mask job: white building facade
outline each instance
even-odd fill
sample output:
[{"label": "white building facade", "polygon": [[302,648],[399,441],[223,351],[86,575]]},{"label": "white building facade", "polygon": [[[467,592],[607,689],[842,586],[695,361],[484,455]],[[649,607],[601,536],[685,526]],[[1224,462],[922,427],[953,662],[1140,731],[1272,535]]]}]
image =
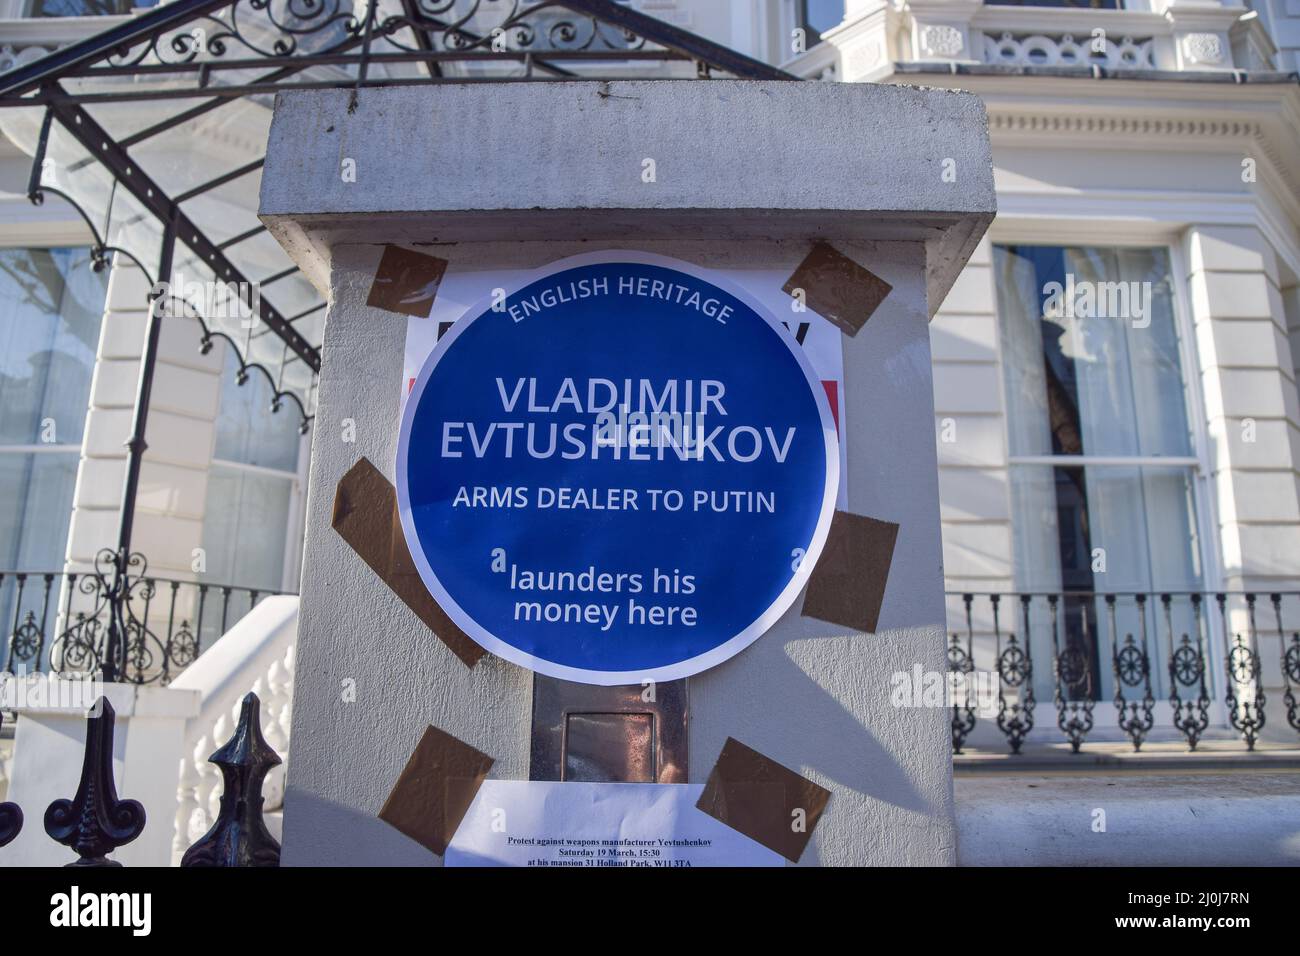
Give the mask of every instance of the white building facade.
[{"label": "white building facade", "polygon": [[[1300,84],[1300,1],[1263,0],[1247,7],[1210,0],[1100,0],[1091,5],[981,3],[974,0],[634,0],[630,7],[811,81],[901,83],[975,90],[988,105],[1000,215],[931,325],[944,547],[955,667],[991,674],[1004,706],[1002,726],[987,707],[957,742],[1005,750],[1007,742],[1186,737],[1237,737],[1233,709],[1264,691],[1269,701],[1262,738],[1296,745],[1283,696],[1292,681],[1285,656],[1300,622]],[[110,207],[105,181],[90,182],[70,143],[42,167],[43,203],[28,201],[40,112],[21,108],[0,113],[0,309],[0,627],[11,664],[25,624],[39,625],[41,646],[27,662],[59,663],[50,649],[76,620],[67,593],[118,536],[122,486],[146,326],[149,278],[123,255],[94,271],[92,228],[62,192],[93,213]],[[132,544],[160,580],[182,582],[179,604],[146,612],[171,639],[182,621],[205,649],[265,593],[296,590],[308,445],[292,395],[312,415],[310,373],[291,365],[282,342],[236,320],[199,350],[206,331],[192,318],[165,321],[158,352]],[[279,251],[266,233],[250,237],[271,100],[254,94],[225,109],[187,119],[141,146],[173,195],[246,168],[200,197],[217,241],[304,331],[324,314],[302,275],[281,275]],[[5,0],[0,6],[0,71],[16,68],[139,15],[114,0]],[[145,105],[126,99],[90,111],[131,137],[155,122]],[[951,157],[933,156],[935,179],[960,191],[965,173]],[[676,65],[648,68],[632,62],[605,64],[608,73],[682,75]],[[1130,722],[1123,703],[1150,701],[1151,729]],[[1258,655],[1258,680],[1248,654],[1232,655],[1236,635]],[[1030,692],[1037,703],[1032,732],[1024,724]],[[448,65],[448,75],[474,76],[475,67]]]}]

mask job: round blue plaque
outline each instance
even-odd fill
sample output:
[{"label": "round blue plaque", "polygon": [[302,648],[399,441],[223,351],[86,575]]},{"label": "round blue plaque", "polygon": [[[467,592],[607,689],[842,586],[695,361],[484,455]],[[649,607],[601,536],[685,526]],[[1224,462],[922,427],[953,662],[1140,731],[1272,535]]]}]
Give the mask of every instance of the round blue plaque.
[{"label": "round blue plaque", "polygon": [[414,382],[403,414],[396,471],[402,530],[425,585],[450,617],[481,646],[507,660],[557,678],[603,686],[683,678],[724,661],[761,636],[795,601],[822,549],[834,510],[839,466],[835,426],[825,391],[790,332],[749,295],[717,277],[681,261],[636,252],[603,252],[553,262],[510,295],[488,295],[441,338]]}]

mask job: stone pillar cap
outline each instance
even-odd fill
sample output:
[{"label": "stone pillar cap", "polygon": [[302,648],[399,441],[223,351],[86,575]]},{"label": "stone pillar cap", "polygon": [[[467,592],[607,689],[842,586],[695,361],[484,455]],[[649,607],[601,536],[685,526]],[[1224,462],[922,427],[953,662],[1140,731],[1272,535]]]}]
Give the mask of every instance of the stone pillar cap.
[{"label": "stone pillar cap", "polygon": [[438,243],[463,241],[584,239],[626,244],[655,239],[818,239],[922,241],[927,250],[927,295],[932,315],[996,213],[996,203],[986,110],[974,93],[893,85],[740,80],[463,82],[360,90],[353,110],[349,90],[288,91],[277,95],[261,189],[260,218],[322,292],[327,291],[330,250],[338,242]]}]

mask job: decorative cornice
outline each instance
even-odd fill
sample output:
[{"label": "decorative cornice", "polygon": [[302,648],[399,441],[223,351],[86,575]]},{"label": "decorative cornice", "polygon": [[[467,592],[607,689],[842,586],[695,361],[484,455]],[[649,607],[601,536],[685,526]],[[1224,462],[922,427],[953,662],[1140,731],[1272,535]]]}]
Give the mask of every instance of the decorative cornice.
[{"label": "decorative cornice", "polygon": [[1221,145],[1212,148],[1218,150],[1235,144],[1241,148],[1243,157],[1250,156],[1272,169],[1293,215],[1300,212],[1300,154],[1296,154],[1294,131],[1288,141],[1279,123],[1260,120],[1127,115],[1065,114],[1058,112],[1029,112],[1022,110],[1003,110],[991,105],[989,109],[989,126],[991,137],[1035,136],[1105,138],[1109,145],[1141,150],[1151,147],[1153,140],[1180,140],[1198,143],[1217,140]]},{"label": "decorative cornice", "polygon": [[1284,115],[1270,114],[1257,119],[1233,119],[1225,117],[1166,116],[1133,112],[1104,115],[1093,113],[1061,113],[1059,101],[1030,107],[1023,102],[1012,105],[989,103],[989,127],[996,151],[999,139],[1010,148],[1026,145],[1026,140],[1041,138],[1042,144],[1067,149],[1063,140],[1088,139],[1091,147],[1127,150],[1140,154],[1158,145],[1178,144],[1181,150],[1193,145],[1219,155],[1232,150],[1257,161],[1259,188],[1235,196],[1243,203],[1253,203],[1257,218],[1278,224],[1268,230],[1276,247],[1291,264],[1300,263],[1300,249],[1292,238],[1300,232],[1300,150],[1296,150],[1296,131]]},{"label": "decorative cornice", "polygon": [[1209,137],[1240,138],[1253,138],[1263,135],[1263,126],[1257,121],[1233,120],[1175,119],[1150,116],[1145,117],[1080,115],[1052,113],[995,112],[991,108],[989,118],[990,131],[1007,133],[1149,136],[1171,137],[1184,136],[1201,139]]}]

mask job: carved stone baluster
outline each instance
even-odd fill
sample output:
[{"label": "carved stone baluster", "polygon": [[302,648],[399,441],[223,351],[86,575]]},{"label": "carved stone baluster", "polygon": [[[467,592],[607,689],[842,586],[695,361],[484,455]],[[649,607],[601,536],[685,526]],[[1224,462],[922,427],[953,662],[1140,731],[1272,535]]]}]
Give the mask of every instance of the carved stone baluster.
[{"label": "carved stone baluster", "polygon": [[[260,702],[267,697],[267,680],[265,675],[256,677],[250,692],[259,700],[259,711],[260,709]],[[231,718],[237,727],[241,718],[246,697],[244,699],[236,702],[232,705],[231,712]]]},{"label": "carved stone baluster", "polygon": [[284,701],[278,716],[279,725],[285,741],[285,748],[280,752],[287,763],[289,748],[291,744],[291,718],[294,683],[294,666],[296,645],[291,644],[288,648],[283,659],[284,663],[285,676]]},{"label": "carved stone baluster", "polygon": [[260,700],[250,692],[243,700],[239,721],[232,738],[209,758],[221,769],[224,786],[216,821],[212,827],[182,858],[182,867],[234,867],[279,866],[280,846],[267,830],[263,820],[262,783],[268,771],[280,763],[280,759],[263,738],[259,720]]},{"label": "carved stone baluster", "polygon": [[278,718],[286,703],[288,682],[283,663],[278,659],[273,662],[268,670],[266,680],[268,691],[265,701],[265,736],[269,744],[279,753],[285,753],[286,741]]},{"label": "carved stone baluster", "polygon": [[215,767],[206,761],[214,746],[213,739],[205,735],[198,739],[189,758],[188,765],[190,770],[195,776],[193,796],[194,804],[187,821],[182,852],[210,828],[212,816],[209,810],[210,800],[215,793],[218,774]]},{"label": "carved stone baluster", "polygon": [[201,777],[195,768],[193,757],[188,755],[179,761],[177,804],[173,842],[172,861],[176,864],[192,841],[190,835],[190,822],[198,807],[198,788],[201,782]]},{"label": "carved stone baluster", "polygon": [[[220,772],[209,760],[211,751],[207,751],[207,746],[219,746],[218,742],[228,738],[231,732],[231,722],[226,715],[222,713],[214,724],[210,736],[210,742],[205,744],[204,753],[196,752],[196,767],[204,780],[200,790],[200,810],[203,815],[203,829],[196,832],[201,835],[216,817],[218,811],[220,798]],[[192,825],[191,834],[195,834],[195,829]]]},{"label": "carved stone baluster", "polygon": [[122,866],[118,862],[107,859],[108,854],[137,838],[143,830],[146,820],[144,808],[137,800],[118,800],[113,773],[113,737],[115,713],[108,699],[101,697],[88,718],[84,760],[79,787],[73,799],[62,799],[52,802],[45,813],[44,828],[51,838],[77,852],[79,859],[68,866]]}]

